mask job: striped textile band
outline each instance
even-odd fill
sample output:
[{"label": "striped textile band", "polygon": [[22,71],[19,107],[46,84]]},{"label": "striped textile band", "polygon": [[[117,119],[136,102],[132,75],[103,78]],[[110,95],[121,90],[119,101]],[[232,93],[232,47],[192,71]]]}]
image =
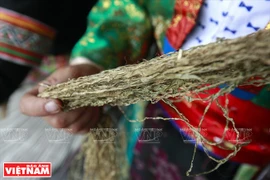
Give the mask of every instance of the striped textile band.
[{"label": "striped textile band", "polygon": [[31,18],[13,11],[5,9],[0,7],[0,57],[4,60],[12,61],[16,63],[34,66],[39,64],[45,54],[49,52],[52,44],[52,40],[54,39],[56,33],[55,30],[48,26]]},{"label": "striped textile band", "polygon": [[0,7],[0,19],[9,23],[20,27],[41,35],[49,37],[51,39],[53,39],[55,35],[55,30],[47,25],[40,22],[29,17],[7,9]]}]

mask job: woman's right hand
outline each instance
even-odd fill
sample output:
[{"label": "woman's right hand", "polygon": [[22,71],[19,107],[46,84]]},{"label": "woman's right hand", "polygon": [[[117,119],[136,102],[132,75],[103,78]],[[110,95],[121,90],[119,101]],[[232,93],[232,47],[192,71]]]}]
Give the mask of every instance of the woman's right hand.
[{"label": "woman's right hand", "polygon": [[[64,128],[73,133],[87,133],[92,126],[93,128],[99,119],[100,111],[100,107],[84,107],[73,110],[69,112],[63,112],[61,106],[62,108],[62,102],[57,99],[46,99],[37,97],[38,93],[42,92],[45,88],[41,86],[36,86],[22,97],[20,104],[20,108],[23,114],[30,116],[40,116],[49,123],[52,127],[57,128]],[[69,79],[76,78],[97,73],[101,70],[89,64],[81,64],[79,65],[72,65],[59,69],[52,74],[42,83],[49,85],[53,85],[67,81]]]}]

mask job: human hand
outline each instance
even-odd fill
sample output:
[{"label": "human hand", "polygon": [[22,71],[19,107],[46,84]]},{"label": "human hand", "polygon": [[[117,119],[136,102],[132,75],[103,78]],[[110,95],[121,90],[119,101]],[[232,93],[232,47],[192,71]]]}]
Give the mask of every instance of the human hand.
[{"label": "human hand", "polygon": [[[45,87],[41,86],[36,86],[22,97],[20,104],[20,108],[22,113],[29,116],[40,116],[49,123],[52,127],[57,128],[64,128],[73,133],[87,133],[91,127],[93,127],[97,122],[99,118],[100,112],[100,108],[96,107],[84,107],[74,110],[67,112],[62,112],[62,102],[57,99],[45,99],[37,97],[38,93],[42,92]],[[79,65],[67,66],[56,71],[51,75],[42,83],[48,85],[53,85],[61,83],[66,81],[71,78],[75,78],[88,75],[94,74],[99,72],[99,69],[89,64],[81,64]]]}]

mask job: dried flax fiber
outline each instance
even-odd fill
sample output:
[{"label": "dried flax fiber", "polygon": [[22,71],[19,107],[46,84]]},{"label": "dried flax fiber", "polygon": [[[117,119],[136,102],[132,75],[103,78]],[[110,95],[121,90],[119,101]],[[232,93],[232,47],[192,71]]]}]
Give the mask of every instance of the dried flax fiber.
[{"label": "dried flax fiber", "polygon": [[[200,134],[199,130],[204,118],[202,117],[198,128],[196,128],[189,124],[189,120],[174,107],[170,98],[184,99],[190,101],[198,100],[209,103],[205,110],[205,114],[213,101],[217,104],[223,112],[226,119],[226,126],[223,134],[222,141],[230,123],[237,134],[237,142],[239,135],[233,119],[229,117],[227,108],[228,102],[223,106],[218,102],[217,97],[221,96],[225,96],[233,90],[236,86],[245,85],[253,85],[258,86],[270,84],[270,30],[262,30],[253,34],[243,37],[231,40],[220,40],[216,42],[201,46],[195,47],[185,51],[181,51],[166,54],[138,64],[119,67],[115,69],[104,71],[98,74],[74,79],[64,83],[49,87],[38,96],[45,98],[57,98],[63,101],[65,110],[69,110],[85,106],[102,106],[107,104],[114,106],[124,106],[142,101],[150,101],[154,103],[159,101],[163,101],[168,104],[177,112],[179,116],[173,119],[185,121],[196,136],[196,143],[190,167],[186,174],[191,176],[192,165],[195,155],[198,142],[202,145],[209,158],[217,162],[217,166],[209,171],[200,174],[205,174],[215,170],[227,161],[239,151],[244,144],[239,142],[229,147],[222,146],[221,143],[212,142],[206,139]],[[210,145],[233,151],[228,156],[220,160],[211,157],[205,147]],[[196,93],[202,93],[211,88],[217,87],[222,84],[228,85],[215,94],[209,94],[208,98],[199,99]],[[112,156],[109,151],[103,151],[102,159]],[[87,142],[87,148],[93,147],[93,143]],[[153,117],[156,119],[169,120],[159,117]],[[117,173],[111,179],[117,179]],[[144,121],[151,117],[146,117]],[[252,77],[260,77],[259,79]],[[137,120],[130,120],[131,122]]]}]

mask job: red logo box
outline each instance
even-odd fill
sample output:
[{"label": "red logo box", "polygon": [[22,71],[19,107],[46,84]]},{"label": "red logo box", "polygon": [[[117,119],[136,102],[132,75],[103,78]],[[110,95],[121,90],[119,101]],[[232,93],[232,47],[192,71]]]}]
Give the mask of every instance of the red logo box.
[{"label": "red logo box", "polygon": [[22,178],[41,177],[51,177],[52,175],[52,166],[50,162],[4,162],[3,165],[3,177],[10,178],[8,177]]}]

